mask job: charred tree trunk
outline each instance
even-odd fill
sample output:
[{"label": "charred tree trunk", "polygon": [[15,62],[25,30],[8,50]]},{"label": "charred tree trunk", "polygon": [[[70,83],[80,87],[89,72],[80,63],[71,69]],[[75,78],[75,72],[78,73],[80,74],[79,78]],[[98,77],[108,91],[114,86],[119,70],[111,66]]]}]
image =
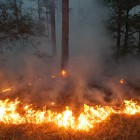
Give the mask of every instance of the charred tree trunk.
[{"label": "charred tree trunk", "polygon": [[121,21],[122,13],[122,9],[123,8],[119,7],[118,12],[117,26],[117,51],[118,57],[120,55],[120,51],[121,41]]},{"label": "charred tree trunk", "polygon": [[140,31],[139,33],[139,46],[138,44],[139,54],[140,52]]},{"label": "charred tree trunk", "polygon": [[[19,8],[17,2],[17,0],[14,0],[14,13],[16,20],[17,27],[17,31],[19,32],[19,25],[20,27],[19,22]],[[17,32],[15,35],[16,40],[17,38],[18,40],[18,34]]]},{"label": "charred tree trunk", "polygon": [[51,0],[51,31],[52,45],[52,49],[53,57],[57,56],[56,55],[56,32],[55,19],[55,0]]},{"label": "charred tree trunk", "polygon": [[21,19],[22,15],[22,0],[19,0],[19,19]]},{"label": "charred tree trunk", "polygon": [[40,22],[41,17],[41,13],[40,4],[40,0],[38,0],[38,18]]},{"label": "charred tree trunk", "polygon": [[69,55],[69,50],[68,45],[69,39],[68,34],[69,36],[69,0],[62,0],[62,52],[61,65],[61,69],[66,69],[67,65],[68,67]]},{"label": "charred tree trunk", "polygon": [[14,6],[15,10],[14,8],[15,12],[16,13],[14,13],[16,18],[17,24],[19,20],[18,11],[17,1],[15,0],[14,1]]},{"label": "charred tree trunk", "polygon": [[128,51],[128,39],[129,25],[129,9],[127,9],[126,14],[125,28],[125,34],[124,47],[124,52],[127,53]]},{"label": "charred tree trunk", "polygon": [[46,24],[47,28],[47,35],[48,39],[50,35],[49,24],[49,11],[47,3],[46,6],[46,20],[47,24],[46,22],[47,26]]}]

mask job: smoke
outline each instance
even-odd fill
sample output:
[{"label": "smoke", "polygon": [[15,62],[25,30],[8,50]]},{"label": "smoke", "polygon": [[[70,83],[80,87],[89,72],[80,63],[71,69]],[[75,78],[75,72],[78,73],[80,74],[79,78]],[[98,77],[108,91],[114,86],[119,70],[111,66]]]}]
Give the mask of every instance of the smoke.
[{"label": "smoke", "polygon": [[[106,22],[109,16],[108,15],[109,11],[104,6],[99,4],[97,0],[88,0],[86,1],[82,0],[80,1],[71,1],[71,6],[72,8],[70,18],[71,23],[70,26],[70,57],[71,55],[70,64],[70,72],[74,80],[75,85],[75,92],[76,100],[80,102],[95,102],[99,103],[112,102],[116,102],[121,101],[125,99],[131,99],[135,98],[139,99],[140,86],[139,83],[140,79],[139,78],[139,66],[140,62],[136,59],[126,55],[126,58],[122,58],[116,62],[113,55],[113,48],[114,40],[111,39],[109,34],[106,28]],[[120,83],[120,79],[124,79],[124,83]],[[132,72],[132,68],[134,69]]]},{"label": "smoke", "polygon": [[[49,56],[48,58],[48,53],[50,49],[50,43],[46,42],[45,38],[40,38],[40,43],[37,44],[36,38],[33,39],[36,47],[31,46],[29,43],[26,48],[22,46],[20,42],[14,44],[11,52],[6,54],[6,60],[1,66],[1,82],[2,88],[11,87],[12,91],[8,92],[3,95],[3,93],[0,94],[1,97],[7,97],[14,98],[18,97],[27,102],[31,102],[43,104],[48,104],[52,101],[57,101],[61,104],[77,104],[89,103],[87,104],[98,103],[117,102],[122,100],[136,97],[139,98],[138,93],[140,92],[139,85],[140,78],[139,73],[140,69],[139,65],[140,63],[135,59],[128,57],[118,61],[119,62],[114,61],[113,56],[113,51],[112,47],[114,42],[110,37],[105,27],[105,22],[108,18],[108,10],[103,6],[98,4],[97,0],[78,0],[80,1],[70,0],[70,33],[69,37],[70,59],[68,74],[69,74],[68,78],[62,78],[60,75],[61,42],[60,21],[57,21],[57,46],[58,52],[57,61],[53,62]],[[125,79],[123,84],[120,83],[120,79]]]}]

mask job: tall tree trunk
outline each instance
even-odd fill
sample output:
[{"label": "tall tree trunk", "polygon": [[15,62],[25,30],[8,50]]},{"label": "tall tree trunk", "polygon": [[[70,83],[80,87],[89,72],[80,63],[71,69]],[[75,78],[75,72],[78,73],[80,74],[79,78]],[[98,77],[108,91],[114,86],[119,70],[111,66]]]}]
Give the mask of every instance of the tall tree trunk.
[{"label": "tall tree trunk", "polygon": [[117,24],[117,51],[118,57],[120,55],[120,51],[121,41],[121,22],[122,14],[122,10],[121,5],[119,8],[118,6],[118,11]]},{"label": "tall tree trunk", "polygon": [[19,3],[19,14],[21,20],[22,14],[22,0],[20,0]]},{"label": "tall tree trunk", "polygon": [[66,69],[67,65],[68,67],[69,55],[69,50],[68,45],[69,39],[68,35],[69,37],[69,0],[62,0],[62,52],[61,65],[61,69]]},{"label": "tall tree trunk", "polygon": [[[15,12],[14,10],[15,14],[15,16],[17,25],[17,29],[19,33],[19,26],[20,26],[19,23],[19,8],[17,2],[17,0],[14,0],[14,4],[15,10],[14,8]],[[16,36],[14,37],[18,38],[18,33],[14,35]]]},{"label": "tall tree trunk", "polygon": [[17,2],[18,1],[14,0],[14,4],[15,10],[14,8],[15,12],[16,20],[17,24],[19,21],[19,16],[18,9],[19,11],[18,7]]},{"label": "tall tree trunk", "polygon": [[140,52],[140,31],[139,33],[139,46],[138,44],[139,54]]},{"label": "tall tree trunk", "polygon": [[47,24],[46,22],[47,26],[46,24],[47,28],[47,33],[48,39],[50,35],[49,24],[49,13],[47,5],[46,6],[46,20]]},{"label": "tall tree trunk", "polygon": [[127,53],[128,49],[128,39],[129,25],[129,9],[127,9],[126,13],[126,17],[125,21],[126,19],[125,24],[125,34],[124,47],[124,52]]},{"label": "tall tree trunk", "polygon": [[40,0],[38,0],[38,18],[40,22],[41,17],[41,13],[40,4]]},{"label": "tall tree trunk", "polygon": [[52,51],[54,58],[56,55],[56,32],[55,19],[55,0],[51,0],[51,31],[52,45]]}]

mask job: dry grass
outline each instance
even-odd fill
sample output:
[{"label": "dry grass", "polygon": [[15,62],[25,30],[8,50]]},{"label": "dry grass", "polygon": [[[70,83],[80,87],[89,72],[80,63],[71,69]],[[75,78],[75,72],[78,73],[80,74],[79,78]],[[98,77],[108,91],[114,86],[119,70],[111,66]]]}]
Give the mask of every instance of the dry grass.
[{"label": "dry grass", "polygon": [[138,114],[134,116],[122,115],[113,115],[111,116],[105,121],[100,124],[97,124],[94,129],[90,130],[90,132],[79,132],[71,130],[66,130],[63,128],[59,128],[53,124],[34,125],[32,124],[12,125],[0,124],[0,140],[139,140],[140,138],[140,115]]}]

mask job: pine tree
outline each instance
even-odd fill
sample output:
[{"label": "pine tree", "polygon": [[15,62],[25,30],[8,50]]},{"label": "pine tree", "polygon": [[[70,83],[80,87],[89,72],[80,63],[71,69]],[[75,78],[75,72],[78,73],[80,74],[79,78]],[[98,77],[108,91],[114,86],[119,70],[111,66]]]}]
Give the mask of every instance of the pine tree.
[{"label": "pine tree", "polygon": [[69,41],[69,35],[68,37],[69,33],[69,0],[62,0],[62,52],[61,65],[61,69],[66,69],[68,65],[69,57],[69,47],[68,49]]},{"label": "pine tree", "polygon": [[131,46],[134,46],[135,42],[135,38],[134,34],[139,31],[138,27],[139,21],[138,22],[139,14],[138,12],[136,15],[132,14],[133,12],[133,8],[134,8],[140,4],[140,0],[105,0],[106,3],[110,9],[111,14],[110,18],[109,23],[111,23],[111,25],[109,25],[109,29],[111,30],[114,35],[116,39],[117,53],[119,56],[122,55],[129,53],[131,53],[133,48],[135,48]]}]

